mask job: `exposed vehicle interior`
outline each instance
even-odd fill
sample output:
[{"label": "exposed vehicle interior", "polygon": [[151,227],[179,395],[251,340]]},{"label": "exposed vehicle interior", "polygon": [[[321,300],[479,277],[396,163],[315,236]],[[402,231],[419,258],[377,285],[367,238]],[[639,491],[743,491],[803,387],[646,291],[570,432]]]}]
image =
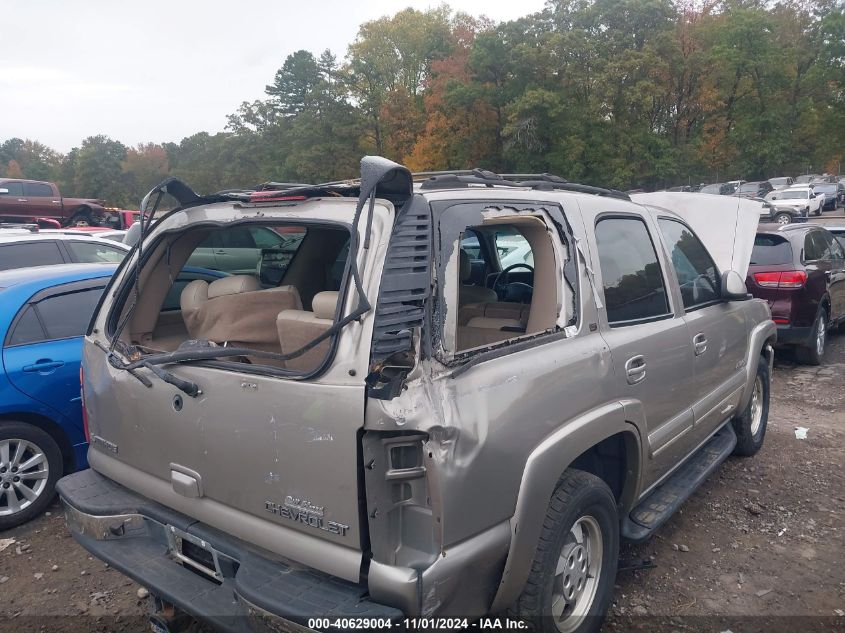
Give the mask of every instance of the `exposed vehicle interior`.
[{"label": "exposed vehicle interior", "polygon": [[[557,292],[554,251],[544,223],[537,217],[499,219],[466,229],[461,237],[459,257],[458,320],[456,332],[456,350],[461,351],[493,344],[546,330],[554,326],[557,310]],[[538,285],[542,292],[533,292]]]},{"label": "exposed vehicle interior", "polygon": [[[334,323],[348,255],[349,233],[344,227],[324,226],[257,225],[224,227],[196,226],[185,232],[167,234],[154,248],[151,257],[155,265],[146,264],[141,272],[140,294],[127,327],[120,336],[123,341],[149,352],[173,351],[188,340],[208,341],[216,345],[285,354],[296,351],[330,328]],[[309,374],[320,367],[331,345],[331,339],[325,339],[303,354],[287,360],[246,355],[226,359],[235,362],[266,365]],[[132,302],[130,297],[124,308],[124,316]]]}]

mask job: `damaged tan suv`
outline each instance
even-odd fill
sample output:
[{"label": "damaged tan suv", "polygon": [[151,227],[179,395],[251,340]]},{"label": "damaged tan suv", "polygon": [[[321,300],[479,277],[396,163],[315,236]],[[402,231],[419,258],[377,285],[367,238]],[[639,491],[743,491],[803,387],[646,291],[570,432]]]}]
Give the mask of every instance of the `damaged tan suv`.
[{"label": "damaged tan suv", "polygon": [[[485,614],[508,614],[548,631],[596,631],[612,597],[620,538],[646,540],[729,454],[752,455],[761,447],[766,429],[774,327],[766,304],[747,295],[740,271],[703,243],[693,223],[669,208],[634,202],[620,192],[577,185],[548,175],[500,177],[483,171],[428,175],[415,184],[408,170],[382,158],[366,157],[360,181],[311,186],[270,184],[253,191],[199,196],[178,180],[165,181],[146,197],[140,239],[115,276],[85,337],[83,390],[91,469],[66,477],[57,484],[72,534],[86,549],[140,583],[155,596],[157,627],[172,629],[183,611],[225,630],[278,630],[292,623],[315,628],[376,627],[387,622],[434,627],[416,618],[441,615],[460,627]],[[261,250],[254,272],[176,281],[192,254],[216,233],[261,226],[286,238]],[[156,209],[166,195],[176,199],[177,208],[161,216]]]}]

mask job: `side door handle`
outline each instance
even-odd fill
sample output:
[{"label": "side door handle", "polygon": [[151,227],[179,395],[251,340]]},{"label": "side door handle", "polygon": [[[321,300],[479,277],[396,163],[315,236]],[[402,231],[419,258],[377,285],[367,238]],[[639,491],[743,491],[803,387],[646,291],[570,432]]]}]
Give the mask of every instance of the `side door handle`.
[{"label": "side door handle", "polygon": [[22,198],[24,199],[20,198],[16,200],[19,202],[28,202],[28,199]]},{"label": "side door handle", "polygon": [[65,364],[63,361],[53,361],[50,359],[40,359],[34,364],[23,366],[22,371],[30,373],[33,372],[45,372],[57,369],[61,367]]},{"label": "side door handle", "polygon": [[628,359],[625,363],[625,371],[628,384],[636,384],[642,381],[646,375],[646,363],[643,355],[637,355]]},{"label": "side door handle", "polygon": [[707,348],[707,339],[703,333],[697,333],[693,338],[694,351],[696,356],[703,354]]}]

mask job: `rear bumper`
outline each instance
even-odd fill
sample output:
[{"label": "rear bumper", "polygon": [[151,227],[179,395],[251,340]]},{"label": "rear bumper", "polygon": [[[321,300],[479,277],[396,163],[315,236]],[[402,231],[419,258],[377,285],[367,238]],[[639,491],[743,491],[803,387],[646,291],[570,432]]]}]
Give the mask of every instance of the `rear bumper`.
[{"label": "rear bumper", "polygon": [[345,617],[396,621],[404,617],[400,610],[370,601],[365,588],[321,573],[272,558],[236,539],[138,495],[92,470],[87,470],[62,478],[57,485],[69,528],[75,539],[91,553],[150,590],[153,594],[219,629],[233,632],[291,630],[307,626],[310,617]]},{"label": "rear bumper", "polygon": [[808,343],[812,335],[813,326],[803,327],[799,327],[788,325],[778,325],[777,330],[777,346],[780,347],[794,345],[803,345]]}]

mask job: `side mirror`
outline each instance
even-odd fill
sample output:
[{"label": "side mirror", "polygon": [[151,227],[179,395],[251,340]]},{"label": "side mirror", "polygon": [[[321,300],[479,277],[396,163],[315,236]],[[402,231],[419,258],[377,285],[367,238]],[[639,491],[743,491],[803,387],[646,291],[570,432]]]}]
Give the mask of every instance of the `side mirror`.
[{"label": "side mirror", "polygon": [[0,195],[7,195],[9,194],[9,190],[6,188],[0,188]]},{"label": "side mirror", "polygon": [[724,300],[729,301],[738,301],[747,300],[750,296],[748,293],[745,283],[740,274],[732,269],[723,273],[721,281],[721,295]]}]

